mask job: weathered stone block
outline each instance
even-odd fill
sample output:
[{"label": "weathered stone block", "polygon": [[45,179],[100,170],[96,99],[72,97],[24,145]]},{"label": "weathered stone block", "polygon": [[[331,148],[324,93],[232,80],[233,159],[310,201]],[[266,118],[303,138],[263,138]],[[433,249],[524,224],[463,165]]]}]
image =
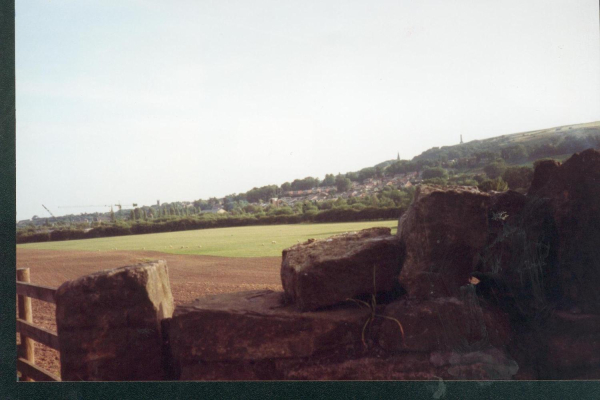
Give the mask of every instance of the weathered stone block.
[{"label": "weathered stone block", "polygon": [[363,294],[372,294],[376,292],[386,292],[394,290],[401,267],[403,252],[401,244],[397,237],[390,234],[390,228],[372,228],[363,231],[334,236],[327,239],[303,243],[284,250],[281,271],[282,284],[288,301],[293,303],[300,311],[312,310],[332,305]]},{"label": "weathered stone block", "polygon": [[[456,298],[438,298],[423,301],[405,300],[400,300],[387,305],[384,310],[378,335],[379,345],[387,351],[416,351],[421,352],[447,350],[465,352],[493,346],[497,347],[505,345],[510,339],[511,332],[508,317],[502,313],[495,313],[481,308],[477,305],[466,303]],[[404,332],[404,341],[401,334],[397,321],[401,324]]]},{"label": "weathered stone block", "polygon": [[172,316],[174,306],[169,282],[167,265],[164,260],[147,263],[104,271],[66,282],[57,289],[56,296],[56,311],[57,327],[61,351],[61,374],[63,380],[106,381],[155,380],[163,378],[161,320]]},{"label": "weathered stone block", "polygon": [[[266,290],[209,296],[196,300],[193,304],[177,307],[170,323],[169,336],[174,361],[181,373],[181,379],[205,379],[200,374],[205,375],[207,370],[214,367],[227,373],[233,369],[239,368],[239,379],[253,378],[251,365],[256,365],[257,371],[269,370],[275,360],[301,360],[321,354],[339,354],[350,358],[363,350],[361,340],[362,328],[369,316],[369,311],[354,305],[318,312],[299,312],[290,305],[283,305],[283,292],[274,292]],[[272,371],[261,375],[258,379],[268,375],[277,380],[276,372]],[[218,377],[212,372],[213,379],[230,379],[226,376]],[[244,367],[249,370],[243,373]]]},{"label": "weathered stone block", "polygon": [[547,200],[550,215],[556,228],[556,232],[546,232],[546,235],[557,235],[557,242],[549,258],[555,258],[555,269],[560,272],[555,292],[557,296],[562,296],[565,302],[576,306],[586,313],[597,313],[600,308],[600,241],[600,151],[590,149],[575,154],[562,164],[547,162],[538,165],[534,173],[534,180],[528,192],[528,200]]},{"label": "weathered stone block", "polygon": [[454,187],[420,186],[410,207],[399,220],[398,235],[405,247],[406,254],[399,281],[411,297],[425,299],[433,297],[451,297],[460,295],[460,287],[468,283],[469,274],[475,269],[480,251],[486,243],[488,232],[488,214],[490,195],[469,187]]}]

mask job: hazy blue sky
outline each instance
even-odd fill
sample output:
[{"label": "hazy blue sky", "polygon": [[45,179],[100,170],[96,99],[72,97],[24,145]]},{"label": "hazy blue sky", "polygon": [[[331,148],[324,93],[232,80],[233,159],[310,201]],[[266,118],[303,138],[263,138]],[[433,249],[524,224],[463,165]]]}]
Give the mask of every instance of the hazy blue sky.
[{"label": "hazy blue sky", "polygon": [[600,120],[600,78],[599,13],[597,0],[537,0],[257,1],[151,1],[17,0],[16,7],[17,141],[17,220],[47,215],[43,203],[56,215],[109,209],[58,208],[62,206],[124,203],[150,204],[225,195],[305,177],[357,170],[395,157],[410,158],[433,146],[456,144],[461,133],[466,141],[547,127]]}]

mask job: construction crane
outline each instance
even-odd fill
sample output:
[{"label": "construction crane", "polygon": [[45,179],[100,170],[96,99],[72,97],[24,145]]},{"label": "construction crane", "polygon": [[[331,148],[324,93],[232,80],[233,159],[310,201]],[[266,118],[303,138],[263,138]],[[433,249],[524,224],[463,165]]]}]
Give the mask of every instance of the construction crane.
[{"label": "construction crane", "polygon": [[56,218],[52,213],[46,206],[42,204],[43,208],[46,209],[46,210],[55,220]]},{"label": "construction crane", "polygon": [[[74,205],[76,206],[60,206],[57,208],[83,208],[102,207],[113,207],[113,205],[78,205]],[[115,206],[119,208],[119,210],[121,210],[123,206],[130,206],[137,207],[138,205],[137,203],[121,205],[119,201],[119,203],[115,204],[114,205]]]},{"label": "construction crane", "polygon": [[[123,205],[119,203],[114,205],[120,209],[118,210],[121,210]],[[128,204],[124,205],[126,206],[131,206],[136,207],[139,205],[136,203],[134,203],[130,205]]]}]

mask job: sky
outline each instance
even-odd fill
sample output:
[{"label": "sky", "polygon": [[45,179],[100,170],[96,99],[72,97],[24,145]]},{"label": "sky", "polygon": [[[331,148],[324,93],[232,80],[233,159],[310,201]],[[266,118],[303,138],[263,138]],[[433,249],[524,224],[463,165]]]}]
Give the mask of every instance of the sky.
[{"label": "sky", "polygon": [[359,170],[398,156],[407,160],[434,146],[458,144],[461,133],[465,142],[499,135],[600,120],[600,32],[597,0],[479,0],[311,1],[249,1],[61,0],[16,0],[17,220],[49,216],[42,203],[55,215],[108,211],[109,207],[80,207],[136,203],[140,205],[221,197],[270,184]]}]

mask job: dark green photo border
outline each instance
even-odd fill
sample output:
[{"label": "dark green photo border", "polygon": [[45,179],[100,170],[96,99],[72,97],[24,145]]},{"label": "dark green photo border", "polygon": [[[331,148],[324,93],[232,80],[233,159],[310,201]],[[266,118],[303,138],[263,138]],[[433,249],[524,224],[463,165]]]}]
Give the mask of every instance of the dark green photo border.
[{"label": "dark green photo border", "polygon": [[70,399],[74,400],[103,399],[242,399],[249,398],[272,399],[389,398],[396,399],[551,399],[600,399],[600,382],[486,382],[239,382],[235,383],[219,382],[212,383],[178,382],[108,383],[65,382],[61,383],[20,383],[16,382],[15,305],[15,283],[16,245],[15,241],[16,203],[15,139],[16,125],[15,92],[15,0],[0,0],[0,41],[1,69],[0,86],[1,96],[0,159],[2,175],[0,182],[0,230],[1,245],[0,250],[0,291],[1,295],[0,308],[2,319],[0,327],[0,399]]}]

